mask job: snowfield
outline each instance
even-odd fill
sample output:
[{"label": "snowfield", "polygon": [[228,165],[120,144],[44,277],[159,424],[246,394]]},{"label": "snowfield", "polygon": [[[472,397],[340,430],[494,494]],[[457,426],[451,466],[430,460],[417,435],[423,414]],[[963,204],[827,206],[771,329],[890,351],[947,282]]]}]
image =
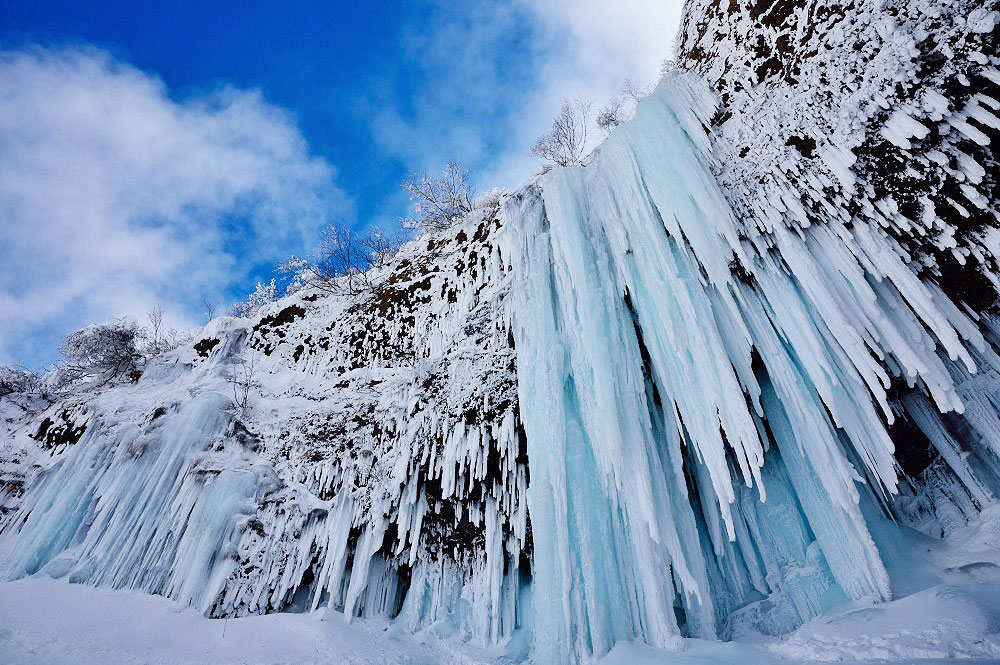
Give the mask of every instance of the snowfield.
[{"label": "snowfield", "polygon": [[[89,587],[46,578],[30,578],[0,584],[0,661],[5,665],[277,665],[503,665],[512,661],[495,650],[476,649],[428,634],[410,634],[388,621],[365,619],[347,623],[339,612],[280,614],[229,619],[207,619],[194,610],[164,598],[140,593]],[[1000,662],[1000,581],[982,585],[934,588],[908,598],[876,607],[846,608],[806,624],[786,639],[725,642],[683,639],[677,651],[669,652],[633,642],[621,642],[599,661],[600,665],[775,665],[823,661],[907,663],[929,665],[960,657],[969,665]]]},{"label": "snowfield", "polygon": [[144,664],[183,665],[329,664],[360,665],[391,663],[410,665],[493,663],[489,655],[444,640],[411,636],[385,622],[367,620],[348,624],[339,613],[278,614],[218,620],[207,619],[193,609],[158,596],[70,584],[47,578],[31,578],[0,584],[0,661],[6,665],[134,665]]}]

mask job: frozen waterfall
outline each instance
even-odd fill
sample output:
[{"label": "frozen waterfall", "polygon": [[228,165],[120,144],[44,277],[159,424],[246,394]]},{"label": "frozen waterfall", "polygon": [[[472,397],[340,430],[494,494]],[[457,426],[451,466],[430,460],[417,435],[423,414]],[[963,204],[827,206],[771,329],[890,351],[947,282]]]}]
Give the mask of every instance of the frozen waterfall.
[{"label": "frozen waterfall", "polygon": [[[507,202],[508,255],[515,277],[512,313],[519,367],[519,396],[532,477],[527,496],[534,537],[533,581],[534,631],[539,662],[561,662],[605,652],[618,640],[638,638],[665,647],[680,634],[709,638],[730,632],[738,609],[765,597],[749,619],[765,630],[782,633],[845,599],[885,600],[892,594],[875,529],[884,528],[879,506],[897,491],[896,465],[887,425],[894,421],[890,390],[901,383],[923,405],[915,419],[935,445],[945,450],[954,446],[939,423],[939,411],[961,413],[969,399],[984,403],[975,410],[988,414],[973,442],[997,445],[997,413],[986,394],[959,395],[956,385],[977,371],[993,373],[1000,364],[975,323],[931,284],[918,279],[886,233],[833,215],[826,225],[798,229],[794,203],[775,201],[776,218],[754,226],[736,220],[712,175],[710,142],[704,128],[713,111],[710,96],[682,76],[669,77],[639,108],[634,121],[617,129],[585,168],[555,170]],[[955,473],[965,478],[967,464],[956,460]]]},{"label": "frozen waterfall", "polygon": [[[543,664],[587,661],[626,639],[670,647],[683,637],[728,638],[747,628],[778,635],[848,600],[882,601],[896,593],[895,568],[906,563],[900,527],[915,511],[914,489],[901,476],[894,445],[934,446],[942,462],[933,470],[956,514],[971,514],[1000,492],[1000,386],[994,321],[950,300],[882,229],[831,206],[821,224],[809,225],[795,196],[777,197],[754,219],[737,219],[713,173],[712,140],[705,128],[715,110],[712,96],[691,78],[669,75],[583,167],[555,169],[505,199],[496,215],[471,220],[448,242],[422,239],[392,273],[396,289],[371,307],[301,292],[254,321],[215,321],[200,342],[150,367],[137,385],[120,386],[93,398],[86,434],[31,487],[2,537],[10,551],[7,574],[67,576],[68,580],[161,593],[215,616],[330,607],[348,616],[385,614],[411,629],[504,645]],[[246,352],[259,356],[261,405],[242,414],[229,397],[234,368]],[[386,318],[374,342],[344,324],[344,344],[330,331],[355,314],[360,328],[372,328],[368,315]],[[387,344],[404,337],[408,357],[390,357]],[[377,363],[348,353],[377,344]],[[384,313],[405,305],[416,309],[388,319]],[[462,260],[439,259],[447,244]]]}]

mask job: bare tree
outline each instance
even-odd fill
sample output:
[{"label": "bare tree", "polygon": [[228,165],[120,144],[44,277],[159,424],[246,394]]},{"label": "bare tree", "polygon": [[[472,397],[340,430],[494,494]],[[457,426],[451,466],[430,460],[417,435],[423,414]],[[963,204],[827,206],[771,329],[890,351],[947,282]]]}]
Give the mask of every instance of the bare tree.
[{"label": "bare tree", "polygon": [[349,227],[343,224],[334,223],[328,226],[321,234],[319,248],[314,267],[319,276],[329,283],[334,283],[336,287],[350,294],[356,294],[366,289],[369,285],[366,271],[371,267],[369,251],[363,246],[359,235]]},{"label": "bare tree", "polygon": [[640,87],[634,84],[631,80],[626,78],[618,94],[610,100],[608,105],[599,110],[595,123],[608,134],[615,127],[629,120],[632,116],[639,101],[650,93],[650,89],[646,87]]},{"label": "bare tree", "polygon": [[370,269],[383,267],[398,250],[405,238],[375,229],[359,234],[343,223],[333,223],[322,232],[318,250],[314,258],[310,260],[293,257],[279,266],[277,270],[291,277],[290,290],[302,285],[308,285],[328,292],[355,295],[371,287]]},{"label": "bare tree", "polygon": [[469,213],[473,208],[474,190],[468,179],[468,173],[456,162],[450,161],[446,166],[441,177],[432,177],[425,173],[411,175],[402,184],[403,189],[408,193],[413,204],[415,216],[400,220],[405,228],[413,228],[425,233],[447,228],[457,220]]},{"label": "bare tree", "polygon": [[241,356],[229,379],[233,391],[234,403],[241,414],[246,410],[250,401],[250,393],[260,385],[256,378],[256,353],[251,353],[249,360]]},{"label": "bare tree", "polygon": [[154,355],[161,350],[163,318],[164,312],[161,303],[156,303],[147,313],[147,318],[150,324],[150,341],[149,350]]},{"label": "bare tree", "polygon": [[207,297],[202,297],[202,305],[204,309],[204,313],[208,321],[214,320],[216,313],[216,304]]},{"label": "bare tree", "polygon": [[596,119],[597,126],[608,134],[615,127],[626,121],[626,113],[624,109],[624,99],[620,96],[615,96],[610,100],[608,104],[599,110]]},{"label": "bare tree", "polygon": [[530,150],[532,154],[547,160],[559,166],[579,165],[584,157],[587,144],[589,120],[592,102],[581,98],[572,101],[568,100],[564,101],[559,113],[554,120],[552,128],[532,145]]},{"label": "bare tree", "polygon": [[367,231],[358,238],[359,242],[364,250],[368,252],[366,262],[370,268],[381,268],[394,256],[405,241],[404,237],[398,234],[387,233],[376,227]]}]

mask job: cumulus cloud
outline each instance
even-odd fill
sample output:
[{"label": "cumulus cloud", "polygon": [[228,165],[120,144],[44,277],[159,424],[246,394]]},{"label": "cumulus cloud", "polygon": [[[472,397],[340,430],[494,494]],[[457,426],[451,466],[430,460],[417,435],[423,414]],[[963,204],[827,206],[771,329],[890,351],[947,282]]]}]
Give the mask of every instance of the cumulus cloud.
[{"label": "cumulus cloud", "polygon": [[619,92],[626,77],[641,86],[654,84],[657,80],[662,62],[673,55],[684,0],[618,0],[612,3],[601,0],[517,0],[517,4],[531,17],[533,59],[538,78],[522,104],[518,123],[512,128],[510,145],[485,169],[484,177],[516,184],[537,166],[537,160],[528,156],[527,147],[542,133],[547,130],[564,99],[582,98],[592,100],[598,108]]},{"label": "cumulus cloud", "polygon": [[[528,154],[528,146],[547,128],[564,98],[585,97],[601,105],[619,91],[626,77],[641,85],[655,82],[663,59],[672,57],[683,1],[621,0],[612,4],[602,0],[474,0],[470,2],[438,2],[428,14],[421,14],[413,29],[404,33],[401,48],[415,66],[405,86],[393,86],[391,81],[383,82],[382,100],[371,115],[373,135],[383,150],[404,162],[411,169],[433,169],[454,157],[472,167],[481,188],[493,185],[516,186],[538,169],[539,161]],[[404,87],[417,91],[409,101]]]},{"label": "cumulus cloud", "polygon": [[226,88],[193,98],[173,98],[161,80],[95,49],[37,49],[0,52],[0,363],[23,362],[36,365],[50,358],[63,334],[88,322],[126,314],[138,319],[156,301],[162,302],[175,325],[192,322],[202,296],[221,301],[246,280],[254,265],[270,263],[307,244],[325,218],[348,210],[350,203],[334,183],[334,168],[312,155],[289,114],[265,102],[258,92]]}]

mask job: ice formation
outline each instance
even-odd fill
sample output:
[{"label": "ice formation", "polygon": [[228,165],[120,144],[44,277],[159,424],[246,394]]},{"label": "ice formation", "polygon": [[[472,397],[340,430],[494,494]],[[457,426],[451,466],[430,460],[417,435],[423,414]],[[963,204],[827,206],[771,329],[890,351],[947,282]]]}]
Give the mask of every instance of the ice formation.
[{"label": "ice formation", "polygon": [[[977,458],[994,461],[997,414],[987,394],[960,389],[977,372],[995,376],[1000,361],[970,316],[958,310],[937,287],[918,280],[887,233],[859,220],[837,228],[832,222],[798,234],[779,223],[762,229],[740,225],[710,171],[710,147],[703,125],[713,116],[706,95],[683,77],[669,77],[584,168],[554,172],[508,202],[506,232],[515,236],[508,254],[515,275],[513,317],[519,368],[519,398],[527,438],[532,484],[527,496],[534,534],[533,604],[540,621],[535,633],[542,662],[562,662],[637,637],[664,647],[679,634],[711,638],[731,629],[731,614],[761,596],[772,600],[753,620],[770,631],[785,632],[841,599],[890,599],[890,580],[866,515],[897,492],[897,474],[888,427],[896,417],[890,404],[893,385],[907,385],[926,435],[948,452],[955,443],[943,430],[940,412],[987,411],[991,420],[969,441]],[[979,479],[967,477],[971,490],[994,496]],[[959,477],[969,468],[952,455]]]},{"label": "ice formation", "polygon": [[[157,357],[136,384],[73,397],[8,418],[0,454],[0,524],[11,577],[35,574],[163,594],[217,617],[330,607],[350,616],[386,615],[407,628],[505,646],[511,656],[546,663],[589,661],[630,640],[671,648],[683,637],[726,639],[752,632],[782,634],[847,601],[881,602],[932,585],[939,574],[907,552],[911,531],[935,538],[957,533],[1000,493],[1000,341],[995,313],[996,175],[989,146],[998,136],[996,59],[984,35],[996,34],[997,14],[956,6],[884,3],[792,5],[693,2],[680,39],[686,72],[671,72],[582,167],[553,170],[444,232],[415,241],[372,277],[373,291],[348,297],[303,289],[247,318],[216,319],[191,346]],[[245,409],[234,404],[233,389],[242,376],[254,397]],[[925,71],[920,61],[949,48],[960,55]],[[974,94],[955,81],[990,81]]]}]

